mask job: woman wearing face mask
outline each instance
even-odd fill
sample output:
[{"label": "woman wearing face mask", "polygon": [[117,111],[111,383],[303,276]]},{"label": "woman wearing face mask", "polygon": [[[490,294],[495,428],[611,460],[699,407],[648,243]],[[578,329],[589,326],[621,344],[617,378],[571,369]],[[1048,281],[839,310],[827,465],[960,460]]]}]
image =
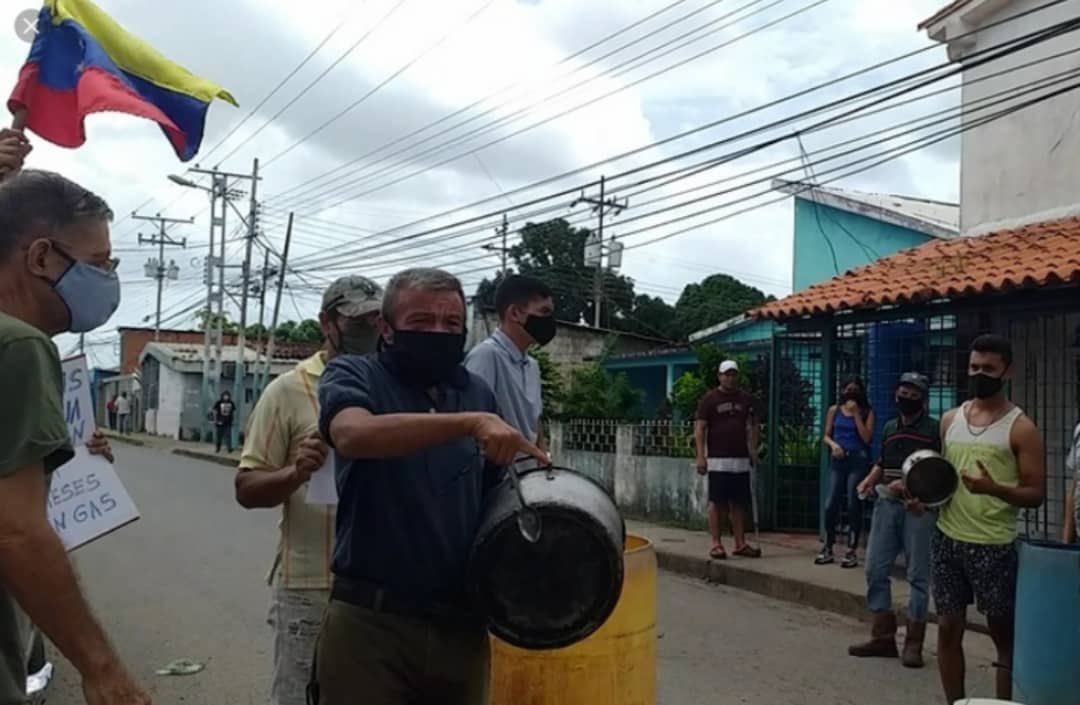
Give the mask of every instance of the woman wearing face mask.
[{"label": "woman wearing face mask", "polygon": [[831,451],[831,471],[825,511],[826,538],[821,551],[815,559],[817,566],[834,563],[833,547],[845,495],[847,504],[848,537],[847,551],[841,565],[845,568],[852,568],[858,565],[856,551],[860,534],[862,501],[856,490],[857,484],[865,477],[869,463],[870,444],[875,423],[875,415],[868,402],[865,385],[859,376],[850,376],[842,383],[840,400],[828,410],[824,431],[824,441]]}]

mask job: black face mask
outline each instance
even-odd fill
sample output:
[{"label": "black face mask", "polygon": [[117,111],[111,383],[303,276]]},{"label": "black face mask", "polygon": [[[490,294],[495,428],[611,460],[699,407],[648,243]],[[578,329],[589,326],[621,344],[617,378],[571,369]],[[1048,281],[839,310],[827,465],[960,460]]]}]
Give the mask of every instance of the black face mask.
[{"label": "black face mask", "polygon": [[861,396],[859,392],[848,391],[841,394],[841,401],[845,402],[852,401],[861,402]]},{"label": "black face mask", "polygon": [[394,330],[393,343],[386,345],[385,351],[391,356],[401,375],[406,381],[424,388],[432,387],[450,381],[464,358],[465,333],[453,333],[403,330]]},{"label": "black face mask", "polygon": [[347,354],[362,355],[375,351],[377,342],[379,337],[377,329],[366,320],[346,317],[341,319],[342,325],[333,324],[339,334],[337,342],[331,338],[330,343],[338,354]]},{"label": "black face mask", "polygon": [[538,316],[530,314],[523,326],[524,330],[535,340],[538,345],[543,346],[547,344],[556,336],[557,328],[556,320],[553,315],[542,316]]},{"label": "black face mask", "polygon": [[994,377],[981,373],[969,375],[968,381],[969,383],[969,390],[972,397],[979,399],[985,399],[995,396],[1002,388],[1004,383],[1002,377]]},{"label": "black face mask", "polygon": [[920,399],[913,399],[905,397],[896,397],[896,406],[900,413],[906,416],[912,416],[923,410],[923,401]]}]

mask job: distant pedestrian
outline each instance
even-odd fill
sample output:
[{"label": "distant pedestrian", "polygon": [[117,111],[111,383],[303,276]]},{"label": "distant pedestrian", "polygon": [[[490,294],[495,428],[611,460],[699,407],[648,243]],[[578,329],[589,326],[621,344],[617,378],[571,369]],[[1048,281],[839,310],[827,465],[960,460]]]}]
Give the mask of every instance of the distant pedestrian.
[{"label": "distant pedestrian", "polygon": [[719,366],[719,386],[706,394],[698,404],[695,423],[696,467],[699,474],[708,477],[708,519],[713,542],[709,557],[720,560],[727,557],[721,538],[722,529],[729,517],[734,537],[734,555],[751,558],[761,557],[761,549],[746,542],[745,534],[747,519],[753,512],[752,464],[756,464],[756,452],[760,442],[760,419],[755,398],[738,387],[738,364],[728,359]]},{"label": "distant pedestrian", "polygon": [[846,501],[848,535],[846,552],[841,567],[852,568],[858,566],[857,549],[862,527],[862,500],[857,491],[857,485],[866,477],[870,464],[870,450],[875,422],[875,414],[868,401],[866,387],[861,378],[853,375],[843,381],[839,401],[828,409],[824,430],[824,441],[831,453],[830,473],[825,508],[825,540],[821,551],[815,559],[815,564],[824,565],[834,563],[833,549],[841,511]]},{"label": "distant pedestrian", "polygon": [[108,424],[109,429],[113,431],[117,431],[117,411],[116,404],[119,395],[114,394],[108,401],[106,406],[107,410]]},{"label": "distant pedestrian", "polygon": [[127,392],[122,392],[120,396],[116,400],[116,411],[118,430],[120,434],[130,434],[132,430],[131,421],[132,406]]},{"label": "distant pedestrian", "polygon": [[876,495],[866,559],[867,605],[873,619],[870,641],[849,647],[849,654],[858,657],[899,657],[896,643],[897,619],[893,609],[891,586],[892,569],[898,555],[904,554],[907,580],[910,587],[902,664],[914,668],[923,666],[923,647],[929,603],[930,543],[937,512],[926,508],[907,494],[902,473],[903,463],[911,453],[921,450],[941,451],[939,421],[928,414],[929,385],[925,376],[915,372],[907,372],[901,376],[895,394],[897,416],[885,424],[879,460],[856,489],[859,496]]},{"label": "distant pedestrian", "polygon": [[231,394],[225,390],[213,407],[212,411],[215,427],[215,444],[217,453],[221,453],[221,448],[224,442],[228,453],[233,453],[232,431],[236,408],[234,403],[231,399]]},{"label": "distant pedestrian", "polygon": [[972,603],[986,616],[988,629],[997,650],[996,698],[1011,701],[1016,584],[1018,558],[1016,546],[1019,508],[1037,508],[1045,501],[1045,456],[1042,435],[1033,421],[1005,396],[1004,383],[1011,376],[1012,346],[1007,339],[993,334],[976,337],[970,348],[968,379],[972,399],[943,416],[941,427],[945,457],[958,471],[961,483],[950,501],[941,509],[932,542],[932,591],[938,619],[938,664],[945,695],[949,703],[965,699],[965,660],[963,648],[967,608]]}]

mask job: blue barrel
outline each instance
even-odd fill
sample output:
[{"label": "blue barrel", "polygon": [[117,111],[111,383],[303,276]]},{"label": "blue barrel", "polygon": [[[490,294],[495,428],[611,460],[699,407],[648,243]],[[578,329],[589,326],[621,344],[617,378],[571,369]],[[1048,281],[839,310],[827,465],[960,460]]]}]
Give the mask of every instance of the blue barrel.
[{"label": "blue barrel", "polygon": [[1080,700],[1080,668],[1077,660],[1080,653],[1080,545],[1025,541],[1020,544],[1017,595],[1013,675],[1013,698],[1024,705],[1076,705]]}]

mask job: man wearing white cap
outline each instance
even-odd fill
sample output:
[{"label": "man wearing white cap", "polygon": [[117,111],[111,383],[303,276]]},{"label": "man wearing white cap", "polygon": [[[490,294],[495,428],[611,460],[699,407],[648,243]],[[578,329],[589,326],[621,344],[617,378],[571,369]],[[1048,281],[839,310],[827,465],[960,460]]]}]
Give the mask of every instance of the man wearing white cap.
[{"label": "man wearing white cap", "polygon": [[719,367],[719,387],[710,391],[701,399],[696,413],[695,436],[697,455],[696,467],[699,474],[708,476],[708,518],[713,541],[710,557],[721,560],[727,557],[721,539],[722,528],[729,515],[735,542],[734,555],[756,559],[762,555],[760,549],[747,543],[745,539],[746,518],[752,507],[751,469],[760,440],[760,422],[755,398],[738,388],[738,364],[732,360],[725,360]]}]

